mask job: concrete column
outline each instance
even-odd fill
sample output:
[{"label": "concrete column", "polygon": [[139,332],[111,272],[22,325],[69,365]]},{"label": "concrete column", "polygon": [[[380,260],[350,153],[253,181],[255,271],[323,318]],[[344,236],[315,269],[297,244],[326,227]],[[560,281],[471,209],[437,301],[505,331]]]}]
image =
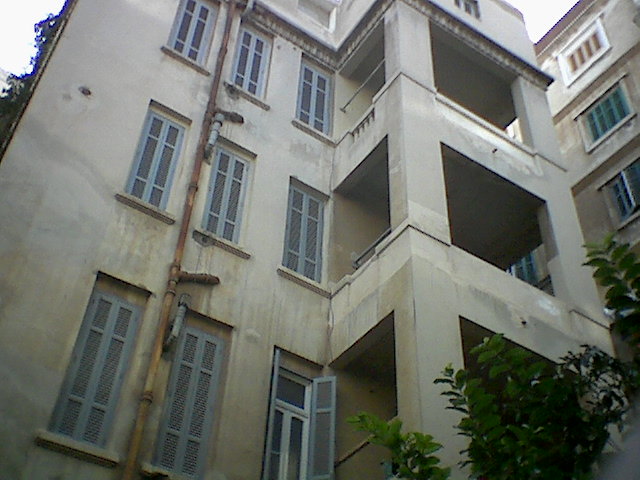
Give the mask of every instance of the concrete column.
[{"label": "concrete column", "polygon": [[431,40],[428,18],[420,14],[403,2],[396,2],[389,9],[385,15],[384,23],[385,47],[385,74],[387,81],[399,73],[406,75],[427,88],[435,89],[434,77],[432,65]]},{"label": "concrete column", "polygon": [[551,113],[547,101],[545,91],[535,86],[523,77],[519,77],[512,83],[512,92],[514,105],[521,128],[524,142],[534,148],[542,155],[556,162],[561,162],[561,157],[556,134]]},{"label": "concrete column", "polygon": [[569,304],[577,306],[588,315],[597,320],[604,321],[601,305],[590,267],[582,266],[585,260],[584,240],[569,186],[558,186],[553,197],[547,199],[546,209],[540,212],[539,220],[548,258],[548,265],[553,284],[555,295]]}]

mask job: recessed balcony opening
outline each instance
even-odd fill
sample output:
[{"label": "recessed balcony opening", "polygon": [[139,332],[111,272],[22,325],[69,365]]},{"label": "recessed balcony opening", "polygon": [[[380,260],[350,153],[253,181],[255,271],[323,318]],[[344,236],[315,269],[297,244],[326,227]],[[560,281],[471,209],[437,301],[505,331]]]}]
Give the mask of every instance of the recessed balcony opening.
[{"label": "recessed balcony opening", "polygon": [[336,76],[336,125],[340,132],[354,129],[373,103],[373,98],[385,83],[384,40],[384,28],[381,24],[376,27],[350,56]]},{"label": "recessed balcony opening", "polygon": [[385,420],[389,420],[397,416],[394,318],[392,313],[381,321],[331,364],[337,376],[337,403],[340,407],[337,413],[337,435],[336,478],[341,479],[366,478],[384,478],[381,463],[389,455],[385,449],[366,443],[366,433],[355,431],[353,427],[346,422],[347,418],[361,412],[370,412]]},{"label": "recessed balcony opening", "polygon": [[543,282],[544,277],[548,277],[545,254],[539,220],[539,216],[545,207],[545,202],[541,199],[447,146],[442,144],[442,153],[451,237],[454,245],[503,270],[509,270],[517,277],[540,288],[550,283],[550,279]]},{"label": "recessed balcony opening", "polygon": [[512,94],[511,86],[517,77],[449,33],[432,24],[431,33],[434,75],[437,90],[456,103],[516,138],[518,134],[517,117]]},{"label": "recessed balcony opening", "polygon": [[[485,338],[491,337],[496,333],[480,325],[465,318],[459,317],[464,363],[464,367],[471,373],[473,377],[485,379],[486,384],[491,382],[496,390],[501,390],[500,385],[493,381],[489,382],[488,371],[480,369],[481,365],[477,361],[477,356],[472,354],[471,350],[482,343]],[[554,365],[552,361],[530,350],[525,348],[510,340],[505,338],[508,349],[519,347],[528,351],[531,355],[530,359],[531,363],[542,361],[552,366]],[[499,393],[490,389],[490,393]]]},{"label": "recessed balcony opening", "polygon": [[388,150],[386,137],[373,150],[334,191],[333,213],[333,239],[329,264],[331,281],[336,281],[360,267],[375,254],[375,248],[390,232],[389,180],[388,171]]}]

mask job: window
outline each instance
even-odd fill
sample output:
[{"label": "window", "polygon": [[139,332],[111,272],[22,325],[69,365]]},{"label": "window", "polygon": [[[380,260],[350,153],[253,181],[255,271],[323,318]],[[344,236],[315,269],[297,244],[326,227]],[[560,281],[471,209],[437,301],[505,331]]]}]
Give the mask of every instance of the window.
[{"label": "window", "polygon": [[208,197],[203,225],[206,230],[232,242],[238,241],[245,187],[249,168],[248,163],[244,160],[223,149],[218,149],[208,191]]},{"label": "window", "polygon": [[480,12],[478,2],[477,0],[455,0],[455,5],[459,8],[463,9],[466,13],[478,18],[480,17]]},{"label": "window", "polygon": [[157,445],[154,463],[162,468],[191,477],[199,477],[202,473],[207,455],[207,448],[213,420],[214,404],[223,352],[222,340],[193,327],[187,326],[183,330],[172,368]]},{"label": "window", "polygon": [[631,113],[621,86],[618,85],[604,95],[605,96],[586,112],[585,117],[589,135],[592,142],[596,141],[602,137],[625,119]]},{"label": "window", "polygon": [[180,54],[199,64],[204,64],[216,17],[216,11],[213,6],[202,0],[182,0],[179,7],[169,42],[169,46],[174,50]]},{"label": "window", "polygon": [[159,208],[165,208],[175,165],[179,156],[184,132],[183,127],[151,110],[147,117],[142,135],[139,144],[127,189],[128,193]]},{"label": "window", "polygon": [[328,480],[332,478],[335,452],[335,413],[336,377],[322,377],[311,380],[302,377],[280,367],[280,352],[276,350],[271,390],[271,395],[263,474],[263,480]]},{"label": "window", "polygon": [[113,295],[94,291],[88,305],[50,426],[50,431],[68,436],[76,440],[101,446],[105,444],[118,399],[121,386],[133,345],[140,314],[138,308]]},{"label": "window", "polygon": [[325,134],[329,134],[330,122],[331,82],[329,77],[306,63],[302,63],[299,82],[297,117],[300,121]]},{"label": "window", "polygon": [[638,160],[620,172],[614,179],[610,185],[610,190],[621,220],[623,220],[627,218],[640,207],[640,160]]},{"label": "window", "polygon": [[292,185],[289,191],[286,232],[283,265],[315,281],[320,281],[321,271],[322,230],[323,224],[323,202],[308,192]]},{"label": "window", "polygon": [[262,97],[264,93],[264,86],[269,58],[270,48],[270,44],[267,40],[256,33],[245,28],[243,28],[240,33],[233,73],[233,83],[244,90],[258,97]]},{"label": "window", "polygon": [[536,268],[536,264],[533,250],[509,267],[508,272],[512,275],[534,286],[538,284],[539,276]]},{"label": "window", "polygon": [[600,18],[580,34],[563,49],[558,58],[560,67],[565,82],[568,86],[585,71],[609,49],[609,43]]}]

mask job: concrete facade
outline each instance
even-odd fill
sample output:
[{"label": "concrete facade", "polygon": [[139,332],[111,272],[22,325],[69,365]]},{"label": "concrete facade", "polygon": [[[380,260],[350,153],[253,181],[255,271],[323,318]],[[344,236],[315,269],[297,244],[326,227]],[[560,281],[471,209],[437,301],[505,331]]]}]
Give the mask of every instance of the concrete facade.
[{"label": "concrete facade", "polygon": [[[548,97],[563,155],[566,159],[572,181],[575,200],[586,241],[599,242],[608,232],[617,232],[620,238],[636,247],[640,238],[640,227],[634,195],[639,194],[635,182],[623,183],[622,176],[640,157],[640,125],[637,114],[640,103],[640,46],[639,5],[632,0],[580,1],[536,45],[540,67],[557,79],[548,89]],[[610,128],[595,140],[588,127],[589,113],[618,87],[628,108],[610,124]],[[589,52],[593,55],[572,75],[567,68],[566,58],[585,38],[597,32],[602,47],[597,51]],[[624,206],[628,195],[630,202]]]},{"label": "concrete facade", "polygon": [[[335,443],[328,446],[335,472],[314,478],[358,479],[384,478],[378,462],[385,457],[344,421],[360,410],[401,417],[408,428],[429,432],[446,445],[441,457],[453,466],[463,445],[452,426],[457,422],[433,381],[447,363],[463,366],[464,346],[480,339],[468,332],[494,331],[552,360],[588,342],[612,351],[608,328],[589,269],[583,267],[582,234],[571,194],[572,178],[560,154],[544,92],[551,79],[534,66],[536,58],[519,13],[501,0],[479,1],[477,17],[452,0],[255,1],[234,11],[215,107],[226,114],[211,159],[204,162],[179,270],[220,277],[219,285],[167,281],[179,239],[182,213],[199,149],[199,135],[224,42],[229,3],[198,2],[216,14],[195,61],[176,51],[174,39],[187,2],[127,0],[104,2],[78,0],[70,5],[68,22],[0,165],[0,257],[4,272],[0,280],[0,411],[0,478],[38,480],[121,479],[129,458],[138,403],[151,401],[133,477],[186,478],[159,466],[156,451],[178,348],[171,346],[162,354],[149,391],[145,387],[167,291],[173,320],[181,294],[190,295],[184,325],[218,339],[217,370],[209,404],[198,478],[212,479],[303,478],[311,448],[306,440],[311,419],[304,416],[300,451],[286,450],[289,459],[271,477],[263,471],[269,449],[274,437],[272,374],[274,359],[279,358],[281,373],[309,393],[312,378],[336,377]],[[76,388],[69,367],[87,361],[79,352],[97,294],[116,299],[139,315],[108,422],[108,434],[99,442],[74,438],[57,427],[63,392]],[[230,241],[202,227],[221,150],[245,163],[238,229]],[[160,118],[181,133],[161,202],[152,204],[135,191],[132,174],[150,143],[149,118]],[[320,202],[319,237],[310,237],[311,213],[298,233],[318,250],[316,273],[284,266],[283,245],[291,243],[293,190]],[[236,83],[236,57],[244,27],[258,33],[268,45],[259,95]],[[329,129],[301,116],[298,84],[302,64],[319,73],[314,79],[328,78]],[[552,296],[506,272],[534,249],[554,289]],[[513,139],[506,131],[516,119],[521,136]]]}]

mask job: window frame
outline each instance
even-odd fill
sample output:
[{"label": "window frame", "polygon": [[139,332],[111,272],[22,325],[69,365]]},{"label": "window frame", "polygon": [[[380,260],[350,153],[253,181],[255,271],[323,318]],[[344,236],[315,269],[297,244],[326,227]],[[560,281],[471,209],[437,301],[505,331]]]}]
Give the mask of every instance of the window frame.
[{"label": "window frame", "polygon": [[[180,475],[184,475],[190,478],[200,478],[205,468],[209,449],[212,441],[213,427],[217,411],[216,406],[218,394],[220,387],[222,363],[224,362],[224,351],[225,343],[223,339],[198,327],[187,324],[182,329],[173,358],[162,409],[162,414],[156,438],[153,459],[154,465]],[[197,339],[196,347],[201,354],[198,358],[198,362],[193,362],[192,373],[198,374],[205,370],[210,370],[211,385],[207,397],[204,417],[202,421],[198,455],[195,470],[193,474],[184,471],[184,456],[179,456],[186,451],[186,445],[194,435],[189,430],[188,424],[194,415],[193,410],[197,402],[195,391],[199,385],[195,377],[189,382],[184,406],[185,412],[189,414],[178,431],[170,426],[172,408],[178,386],[181,367],[185,363],[184,356],[187,335],[194,335]],[[178,449],[173,467],[162,463],[164,441],[168,435],[178,436]],[[207,341],[215,345],[213,364],[211,369],[203,368],[204,348]]]},{"label": "window frame", "polygon": [[[578,121],[580,130],[583,136],[586,151],[589,152],[599,145],[612,135],[637,113],[632,108],[632,104],[628,101],[629,96],[625,84],[621,79],[610,86],[593,102],[576,117]],[[619,118],[616,123],[611,125],[596,138],[594,140],[594,134],[590,122],[590,116],[597,108],[602,108],[603,104],[611,98],[619,90],[623,106],[627,110],[625,115]]]},{"label": "window frame", "polygon": [[[242,156],[238,155],[231,150],[222,146],[218,146],[215,155],[215,159],[211,166],[211,172],[207,190],[207,197],[202,222],[202,227],[205,231],[225,240],[238,244],[242,225],[243,215],[246,210],[244,206],[247,188],[250,181],[251,169],[251,165],[250,161]],[[238,204],[235,221],[231,238],[224,237],[226,225],[230,222],[228,216],[232,185],[233,180],[229,181],[230,176],[228,171],[235,170],[236,163],[241,163],[244,167],[242,179],[240,183],[240,190],[238,196]],[[218,178],[221,173],[219,169],[221,155],[227,155],[229,158],[229,162],[224,183],[218,221],[215,232],[209,229],[209,225],[210,219],[213,214],[211,210],[215,197],[214,195]]]},{"label": "window frame", "polygon": [[[170,193],[175,170],[181,156],[186,130],[186,126],[150,107],[147,113],[140,136],[126,186],[126,193],[160,209],[165,210]],[[167,172],[165,182],[162,188],[158,204],[152,203],[151,199],[156,181],[158,177],[162,158],[162,152],[166,144],[165,140],[171,127],[175,128],[178,132],[176,138],[174,149]],[[145,152],[152,136],[151,132],[154,120],[161,121],[160,133],[156,140],[163,139],[161,146],[155,146],[147,174],[145,178],[139,174]],[[145,182],[140,196],[134,193],[134,188],[137,180]]]},{"label": "window frame", "polygon": [[[306,60],[302,59],[300,66],[296,107],[296,119],[310,128],[325,135],[329,136],[332,128],[333,90],[333,81],[332,76]],[[322,107],[323,120],[319,120],[317,114],[318,92],[319,94],[318,85],[319,80],[323,80],[326,85],[324,101]],[[309,111],[304,110],[303,100],[305,88],[305,84],[309,84],[305,77],[305,71],[309,71],[312,76],[310,85],[309,100]],[[323,125],[319,128],[315,125],[321,121]],[[308,116],[307,121],[302,116]]]},{"label": "window frame", "polygon": [[[611,200],[616,212],[618,221],[622,223],[631,218],[634,214],[640,210],[640,159],[637,159],[619,172],[615,177],[608,182],[607,187]],[[619,193],[625,196],[625,201],[621,201],[619,197]],[[636,180],[632,181],[633,170],[635,170]]]},{"label": "window frame", "polygon": [[[232,71],[232,77],[230,83],[236,87],[251,95],[262,99],[265,97],[266,87],[269,71],[272,46],[272,39],[252,28],[245,26],[241,26],[239,31]],[[260,63],[258,67],[258,71],[257,78],[255,82],[255,91],[251,92],[251,75],[253,72],[252,66],[255,59],[256,52],[255,47],[257,41],[261,41],[264,46]],[[244,72],[240,73],[238,70],[240,63],[242,51],[246,47],[248,49]],[[247,47],[244,42],[245,35],[250,35],[249,46]],[[238,75],[242,75],[243,77],[238,84]]]},{"label": "window frame", "polygon": [[[602,23],[601,18],[597,18],[594,22],[589,25],[575,36],[562,50],[558,55],[558,62],[563,80],[566,86],[570,86],[574,82],[588,70],[595,63],[607,53],[611,48],[606,32]],[[595,35],[601,45],[600,49],[574,69],[572,69],[570,59],[573,54],[581,50],[584,45],[592,39]]]},{"label": "window frame", "polygon": [[464,11],[465,13],[470,15],[477,19],[480,19],[480,9],[478,0],[454,0],[455,6],[460,9]]},{"label": "window frame", "polygon": [[[180,0],[168,41],[167,46],[171,51],[191,62],[204,67],[208,58],[216,22],[218,17],[218,10],[217,6],[206,0]],[[195,6],[194,13],[203,7],[208,9],[209,13],[202,32],[198,49],[194,59],[190,56],[188,50],[192,48],[195,25],[192,18],[189,22],[184,40],[177,38],[183,25],[189,2],[194,2]],[[181,52],[176,45],[177,41],[184,42]]]},{"label": "window frame", "polygon": [[[128,361],[133,352],[141,320],[142,308],[118,295],[96,288],[92,293],[86,308],[73,349],[50,421],[48,429],[52,433],[65,436],[79,442],[105,448],[113,424],[116,411],[119,403],[121,390],[128,372]],[[68,402],[78,396],[73,390],[79,375],[86,374],[82,366],[84,355],[90,353],[88,344],[91,333],[96,331],[95,321],[101,299],[111,303],[111,304],[94,358],[106,358],[109,354],[109,345],[116,334],[119,309],[124,308],[132,311],[123,343],[122,351],[110,390],[110,398],[104,409],[104,419],[101,429],[95,442],[86,439],[88,417],[101,382],[105,364],[96,362],[91,367],[88,382],[72,434],[64,433],[62,424],[65,420]],[[82,423],[85,423],[85,429],[76,431]]]},{"label": "window frame", "polygon": [[[315,282],[320,283],[322,276],[322,260],[324,233],[324,223],[325,197],[313,192],[310,188],[292,183],[290,183],[287,203],[286,224],[283,251],[282,265],[287,268]],[[315,249],[315,268],[312,276],[305,274],[305,264],[307,259],[305,246],[307,242],[309,211],[310,201],[315,201],[319,205],[317,218],[318,224]],[[294,210],[293,205],[295,193],[302,195],[302,208],[300,220],[300,231],[298,237],[298,249],[295,251],[290,248],[291,238],[292,215]],[[291,253],[297,256],[297,261],[295,266],[289,265],[288,256]]]},{"label": "window frame", "polygon": [[[281,364],[281,350],[275,347],[272,366],[267,425],[264,450],[262,480],[272,480],[272,457],[275,452],[278,456],[278,466],[276,476],[277,480],[288,478],[288,460],[291,426],[291,419],[296,418],[303,422],[301,436],[301,449],[298,480],[330,480],[334,474],[336,406],[336,376],[318,377],[311,379],[293,372]],[[303,408],[278,398],[278,385],[280,378],[286,378],[305,388]],[[314,461],[318,448],[315,444],[318,435],[323,435],[327,438],[326,447],[329,449],[324,460],[325,465],[317,465]],[[318,416],[329,414],[328,430],[317,430]],[[323,383],[328,386],[324,400],[328,405],[320,405],[320,387]],[[282,413],[283,417],[280,426],[280,431],[276,433],[275,424],[276,412]],[[280,437],[279,449],[274,452],[273,441]],[[325,470],[320,472],[315,472],[316,469]]]}]

